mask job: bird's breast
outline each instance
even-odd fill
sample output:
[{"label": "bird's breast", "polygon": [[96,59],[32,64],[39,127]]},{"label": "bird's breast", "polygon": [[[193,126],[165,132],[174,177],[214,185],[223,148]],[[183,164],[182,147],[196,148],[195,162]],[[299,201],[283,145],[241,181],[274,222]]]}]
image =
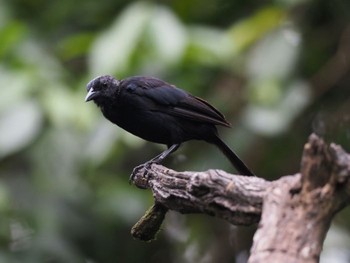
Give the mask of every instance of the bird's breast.
[{"label": "bird's breast", "polygon": [[136,136],[151,142],[159,143],[168,145],[171,144],[174,139],[172,134],[176,134],[176,130],[180,130],[177,133],[181,132],[179,127],[175,126],[171,116],[158,112],[147,110],[143,110],[132,108],[120,108],[112,111],[108,110],[106,111],[102,111],[105,117],[113,123]]}]

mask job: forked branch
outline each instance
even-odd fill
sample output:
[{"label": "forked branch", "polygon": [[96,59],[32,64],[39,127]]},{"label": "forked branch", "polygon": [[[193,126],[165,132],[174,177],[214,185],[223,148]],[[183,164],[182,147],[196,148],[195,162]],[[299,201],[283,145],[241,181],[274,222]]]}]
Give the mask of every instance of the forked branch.
[{"label": "forked branch", "polygon": [[[259,227],[255,235],[249,262],[318,262],[323,242],[333,216],[350,202],[350,156],[341,147],[334,144],[328,145],[321,139],[313,134],[305,145],[301,163],[301,170],[298,174],[282,177],[276,181],[270,182],[261,178],[233,175],[220,170],[211,170],[204,172],[178,172],[159,165],[153,165],[149,171],[139,171],[134,178],[134,184],[141,188],[148,188],[152,190],[156,205],[135,226],[132,232],[134,236],[143,240],[151,240],[160,226],[166,212],[169,209],[184,213],[202,213],[221,218],[234,225],[250,225],[259,222]],[[157,227],[149,227],[155,223]]]}]

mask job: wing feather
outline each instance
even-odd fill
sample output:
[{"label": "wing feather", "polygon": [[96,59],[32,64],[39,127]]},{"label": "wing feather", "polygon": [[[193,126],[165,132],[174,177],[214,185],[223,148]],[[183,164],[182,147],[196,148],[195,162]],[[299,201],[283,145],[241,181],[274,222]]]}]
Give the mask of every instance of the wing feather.
[{"label": "wing feather", "polygon": [[123,81],[125,86],[131,85],[135,85],[135,89],[131,89],[133,93],[152,101],[152,110],[165,112],[171,115],[182,118],[191,120],[197,122],[201,122],[230,127],[230,125],[219,111],[203,99],[193,96],[185,91],[156,78],[146,77],[133,77],[128,85],[128,78]]}]

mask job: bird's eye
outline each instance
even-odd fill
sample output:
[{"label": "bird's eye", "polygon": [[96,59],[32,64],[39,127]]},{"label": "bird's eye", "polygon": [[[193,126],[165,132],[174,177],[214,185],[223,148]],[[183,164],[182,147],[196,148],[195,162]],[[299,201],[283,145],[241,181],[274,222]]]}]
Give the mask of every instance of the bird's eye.
[{"label": "bird's eye", "polygon": [[132,92],[135,90],[136,90],[137,86],[136,84],[132,83],[128,84],[126,87],[127,91]]},{"label": "bird's eye", "polygon": [[107,82],[103,82],[102,85],[105,89],[108,85]]}]

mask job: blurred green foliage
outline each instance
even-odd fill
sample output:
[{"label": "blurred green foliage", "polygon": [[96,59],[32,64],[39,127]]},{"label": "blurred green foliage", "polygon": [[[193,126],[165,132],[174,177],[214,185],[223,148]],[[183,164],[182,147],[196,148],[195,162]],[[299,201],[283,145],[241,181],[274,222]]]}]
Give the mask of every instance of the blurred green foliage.
[{"label": "blurred green foliage", "polygon": [[[132,226],[152,203],[151,192],[136,189],[128,184],[128,177],[133,167],[157,154],[162,147],[138,139],[107,122],[94,105],[84,103],[86,82],[97,75],[111,74],[121,78],[132,75],[154,75],[207,99],[221,110],[233,124],[233,129],[221,131],[225,139],[260,176],[272,178],[298,171],[303,144],[311,132],[315,132],[350,149],[350,88],[350,3],[345,0],[327,1],[289,0],[267,1],[179,1],[82,1],[2,0],[0,12],[0,215],[0,262],[173,262],[245,262],[253,230],[240,228],[230,229],[227,223],[203,216],[184,216],[170,212],[157,242],[141,243],[132,239],[129,233]],[[211,146],[196,142],[189,142],[166,163],[175,169],[200,170],[215,168],[231,170],[229,163]],[[331,257],[335,245],[349,260],[349,246],[340,247],[330,242],[324,254]],[[349,228],[345,211],[337,220],[338,227]],[[333,231],[338,238],[345,241],[349,237],[341,231]]]}]

